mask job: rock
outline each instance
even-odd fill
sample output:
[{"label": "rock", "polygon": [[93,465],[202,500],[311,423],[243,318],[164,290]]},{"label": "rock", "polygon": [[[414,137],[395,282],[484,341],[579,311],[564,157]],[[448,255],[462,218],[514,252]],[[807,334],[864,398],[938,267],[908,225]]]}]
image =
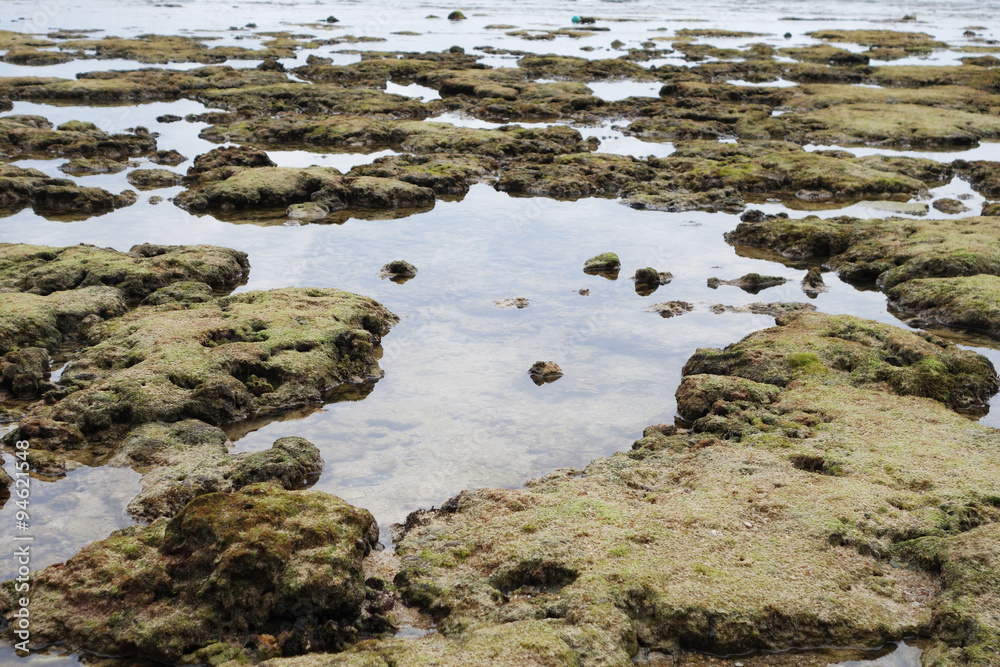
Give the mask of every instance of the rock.
[{"label": "rock", "polygon": [[[362,560],[377,540],[378,528],[370,513],[352,507],[336,497],[313,491],[285,491],[275,484],[252,484],[235,493],[209,493],[196,498],[171,519],[116,531],[109,537],[86,547],[70,560],[33,573],[31,646],[39,647],[58,641],[75,649],[177,663],[187,654],[207,650],[217,655],[223,649],[247,659],[258,642],[254,635],[272,634],[281,652],[292,655],[306,650],[341,650],[358,635],[366,593]],[[19,595],[10,581],[0,588],[6,618],[11,621]]]},{"label": "rock", "polygon": [[0,118],[0,153],[27,158],[32,156],[45,157],[60,156],[88,158],[103,157],[121,161],[148,153],[156,149],[156,139],[147,131],[115,134],[111,135],[99,129],[92,123],[69,121],[54,129],[51,123],[41,116],[13,115]]},{"label": "rock", "polygon": [[59,170],[65,173],[73,175],[79,175],[110,174],[117,173],[131,166],[138,164],[134,162],[123,162],[111,158],[99,157],[92,158],[74,158],[59,167]]},{"label": "rock", "polygon": [[515,298],[512,298],[493,301],[493,304],[498,307],[503,309],[514,308],[521,309],[526,308],[529,304],[529,299],[522,297]]},{"label": "rock", "polygon": [[792,314],[806,311],[811,312],[816,310],[815,305],[796,302],[773,302],[769,303],[756,302],[743,306],[732,306],[720,304],[710,305],[710,311],[715,314],[732,313],[747,313],[769,315],[776,318],[780,318]]},{"label": "rock", "polygon": [[460,11],[457,10],[453,11],[447,16],[448,20],[454,21],[465,20],[466,18],[464,14]]},{"label": "rock", "polygon": [[325,20],[326,23],[338,23],[339,21],[337,18],[331,15],[332,16],[328,16]]},{"label": "rock", "polygon": [[69,179],[50,178],[44,173],[34,169],[24,169],[11,165],[0,165],[0,207],[15,212],[29,206],[39,215],[74,215],[84,217],[105,213],[131,204],[135,201],[125,193],[117,196],[101,188],[80,186]]},{"label": "rock", "polygon": [[149,156],[150,161],[156,164],[174,166],[184,162],[188,159],[176,150],[170,149],[172,150],[158,150]]},{"label": "rock", "polygon": [[285,214],[290,218],[298,220],[320,220],[327,217],[330,213],[330,206],[315,202],[302,202],[304,203],[293,204],[287,208]]},{"label": "rock", "polygon": [[173,114],[164,114],[156,117],[156,121],[162,123],[172,123],[181,121],[183,117]]},{"label": "rock", "polygon": [[401,284],[415,277],[418,271],[415,266],[404,260],[395,260],[384,265],[380,271],[379,276],[384,279],[388,278],[394,282]]},{"label": "rock", "polygon": [[153,292],[142,301],[140,305],[187,304],[204,303],[210,301],[217,296],[213,291],[211,286],[203,282],[197,281],[179,281],[161,288]]},{"label": "rock", "polygon": [[[353,648],[350,659],[415,664],[434,655],[442,664],[627,664],[641,646],[666,647],[688,642],[703,651],[726,654],[810,645],[880,645],[887,635],[899,636],[922,627],[953,660],[970,649],[988,654],[996,626],[992,578],[981,579],[997,560],[996,509],[979,497],[997,490],[996,431],[970,422],[935,400],[900,395],[878,382],[860,385],[813,346],[876,358],[894,347],[945,350],[913,333],[854,318],[805,313],[774,329],[749,335],[742,343],[709,353],[735,361],[742,375],[766,375],[769,367],[796,369],[795,382],[780,386],[726,373],[694,376],[688,371],[677,403],[694,408],[695,426],[691,431],[659,426],[647,430],[635,449],[592,462],[585,470],[560,470],[519,488],[464,491],[437,510],[414,512],[394,533],[401,569],[394,581],[403,599],[434,615],[440,631],[420,640],[383,639]],[[886,483],[886,472],[898,466],[951,500],[946,510],[922,504],[923,492]],[[893,341],[870,351],[868,341],[830,340],[831,326],[850,326]],[[267,667],[318,666],[331,657],[275,659]],[[962,371],[942,371],[945,384],[962,386]],[[961,522],[971,516],[990,517],[972,528]],[[935,454],[949,461],[948,471],[926,456]],[[801,355],[814,352],[826,373]],[[960,604],[961,596],[974,596],[975,605]],[[969,640],[966,627],[983,629]],[[873,513],[885,503],[896,509]]]},{"label": "rock", "polygon": [[674,276],[668,272],[658,272],[654,269],[650,267],[645,267],[637,270],[632,279],[635,283],[635,291],[642,296],[647,296],[655,292],[658,287],[670,283]]},{"label": "rock", "polygon": [[534,383],[538,386],[556,381],[563,376],[563,371],[555,362],[549,361],[538,361],[533,364],[529,371],[529,375]]},{"label": "rock", "polygon": [[655,312],[659,314],[664,318],[669,318],[693,311],[693,305],[689,303],[681,301],[670,301],[653,304],[645,310],[648,312]]},{"label": "rock", "polygon": [[722,285],[727,285],[736,286],[751,294],[755,294],[764,289],[774,286],[783,284],[788,281],[785,278],[776,276],[766,276],[756,273],[749,273],[736,279],[730,280],[722,280],[718,278],[710,278],[707,282],[708,287],[715,289]]},{"label": "rock", "polygon": [[828,291],[829,288],[825,285],[820,267],[813,266],[809,269],[802,281],[802,289],[809,297],[815,297],[820,293]]},{"label": "rock", "polygon": [[165,169],[139,169],[131,172],[127,175],[128,182],[141,190],[145,190],[171,187],[182,184],[183,176]]},{"label": "rock", "polygon": [[902,214],[923,216],[928,214],[930,208],[927,203],[919,202],[900,202],[885,200],[876,200],[874,201],[862,201],[857,204],[868,208]]},{"label": "rock", "polygon": [[[982,298],[978,290],[990,288],[990,278],[1000,276],[1000,256],[990,250],[1000,237],[1000,223],[994,217],[971,217],[947,220],[861,220],[854,218],[837,218],[826,220],[810,217],[799,221],[774,219],[761,222],[743,222],[725,237],[731,243],[768,247],[795,261],[824,259],[824,265],[836,270],[842,279],[854,282],[875,283],[893,299],[896,306],[914,315],[919,311],[954,322],[955,326],[994,327],[987,302],[978,307]],[[919,279],[948,279],[941,283],[927,282],[921,288],[894,288]],[[929,312],[941,308],[940,315]],[[942,289],[931,288],[938,283]]]},{"label": "rock", "polygon": [[261,64],[257,66],[257,69],[261,71],[278,72],[285,72],[286,70],[285,66],[277,60],[273,58],[265,58]]},{"label": "rock", "polygon": [[969,211],[969,208],[956,199],[945,198],[936,200],[932,204],[933,208],[943,213],[954,215],[963,213]]},{"label": "rock", "polygon": [[53,386],[47,381],[49,370],[49,351],[43,348],[30,347],[9,352],[0,359],[0,388],[9,391],[14,398],[23,399],[37,398],[42,392]]},{"label": "rock", "polygon": [[323,401],[327,390],[344,383],[362,384],[382,376],[377,362],[381,338],[398,318],[370,299],[333,289],[288,288],[261,292],[247,292],[205,301],[139,307],[113,322],[96,324],[90,335],[95,344],[79,353],[65,368],[62,379],[64,395],[50,405],[36,407],[35,416],[56,420],[84,434],[95,447],[101,443],[116,444],[131,430],[146,423],[198,419],[217,426],[253,416],[276,415],[293,408]]},{"label": "rock", "polygon": [[194,419],[168,424],[151,422],[129,433],[110,465],[129,465],[143,472],[142,490],[128,505],[127,512],[139,521],[151,521],[161,517],[172,518],[195,497],[208,493],[237,491],[251,484],[268,481],[289,490],[303,487],[307,479],[315,480],[322,468],[322,461],[318,448],[302,438],[287,437],[276,440],[270,449],[259,452],[231,455],[228,450],[231,444],[222,430]]},{"label": "rock", "polygon": [[614,252],[605,252],[589,259],[584,263],[584,273],[613,275],[613,279],[617,278],[617,274],[621,267],[621,263],[619,257]]},{"label": "rock", "polygon": [[1000,202],[985,202],[982,209],[981,216],[1000,216]]}]

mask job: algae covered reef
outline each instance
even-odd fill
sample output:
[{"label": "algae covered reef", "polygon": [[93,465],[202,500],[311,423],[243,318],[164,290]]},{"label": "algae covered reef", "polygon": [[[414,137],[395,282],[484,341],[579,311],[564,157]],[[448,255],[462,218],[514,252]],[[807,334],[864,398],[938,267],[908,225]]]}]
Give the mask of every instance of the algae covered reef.
[{"label": "algae covered reef", "polygon": [[851,24],[810,10],[794,17],[754,7],[744,25],[727,12],[700,18],[645,2],[560,4],[550,11],[396,6],[390,19],[347,4],[241,5],[240,15],[161,3],[92,27],[77,20],[0,17],[0,532],[13,548],[31,534],[30,564],[0,558],[0,664],[333,666],[337,665],[808,665],[1000,667],[1000,421],[989,411],[1000,384],[1000,63],[994,30],[960,0],[924,16],[850,1]]}]

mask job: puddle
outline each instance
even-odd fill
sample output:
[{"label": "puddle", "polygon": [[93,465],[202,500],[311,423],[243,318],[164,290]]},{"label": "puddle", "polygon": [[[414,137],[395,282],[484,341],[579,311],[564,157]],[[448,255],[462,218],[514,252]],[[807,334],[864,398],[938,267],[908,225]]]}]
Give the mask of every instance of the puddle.
[{"label": "puddle", "polygon": [[779,88],[796,86],[799,85],[795,82],[779,78],[777,80],[765,82],[752,82],[744,80],[729,80],[725,82],[732,85],[747,87],[770,87]]},{"label": "puddle", "polygon": [[614,82],[590,82],[586,84],[596,96],[606,101],[618,101],[633,97],[642,97],[659,98],[659,92],[663,85],[661,82],[612,81]]},{"label": "puddle", "polygon": [[408,97],[419,99],[425,102],[433,100],[441,99],[439,92],[434,89],[414,83],[405,86],[393,83],[391,81],[386,84],[386,93],[402,95]]}]

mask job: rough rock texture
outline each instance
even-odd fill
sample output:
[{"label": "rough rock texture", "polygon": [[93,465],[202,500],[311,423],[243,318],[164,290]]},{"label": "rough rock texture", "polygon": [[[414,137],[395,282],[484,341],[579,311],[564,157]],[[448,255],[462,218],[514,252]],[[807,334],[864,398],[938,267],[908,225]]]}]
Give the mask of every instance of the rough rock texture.
[{"label": "rough rock texture", "polygon": [[[273,484],[253,484],[235,493],[211,493],[197,497],[171,520],[161,519],[148,526],[129,527],[86,547],[70,560],[33,574],[31,642],[36,647],[57,641],[101,654],[131,656],[177,663],[186,655],[221,642],[233,653],[245,652],[244,646],[266,645],[265,633],[280,651],[295,655],[306,648],[336,650],[358,635],[353,625],[361,616],[365,593],[362,559],[377,540],[377,525],[369,512],[353,508],[334,496],[312,491],[288,492]],[[9,581],[0,588],[0,598],[9,621],[19,595]]]},{"label": "rough rock texture", "polygon": [[[680,648],[725,653],[819,645],[875,646],[910,634],[934,639],[927,653],[949,664],[993,667],[999,632],[996,575],[1000,437],[995,430],[974,424],[934,399],[900,395],[892,382],[862,381],[847,362],[862,366],[889,350],[872,337],[885,336],[897,350],[958,356],[973,367],[972,376],[997,382],[988,361],[905,331],[856,318],[805,313],[723,350],[699,350],[689,362],[677,401],[683,414],[695,419],[693,431],[662,424],[647,429],[632,451],[592,462],[585,470],[560,470],[516,490],[484,489],[463,492],[438,510],[414,512],[395,536],[402,567],[394,582],[404,598],[436,616],[438,632],[415,640],[384,640],[360,643],[343,654],[271,660],[267,667],[415,664],[629,665],[640,648],[670,654]],[[927,382],[963,386],[972,379],[963,368],[945,369]],[[880,363],[915,377],[923,360],[901,367]],[[780,385],[767,382],[778,367],[792,378]],[[732,361],[734,371],[759,379],[726,374]]]},{"label": "rough rock texture", "polygon": [[728,242],[764,247],[778,251],[791,260],[824,259],[827,267],[835,270],[846,280],[864,282],[874,281],[903,312],[918,315],[930,321],[985,330],[995,336],[1000,334],[1000,321],[990,299],[996,289],[994,283],[1000,275],[1000,253],[996,249],[1000,234],[1000,220],[995,217],[972,217],[950,220],[862,220],[847,217],[824,220],[814,217],[797,220],[755,216],[740,223],[736,230],[726,235]]},{"label": "rough rock texture", "polygon": [[14,213],[30,206],[37,214],[44,216],[58,216],[87,217],[104,213],[130,205],[136,201],[135,192],[128,191],[115,195],[101,188],[81,186],[69,179],[53,178],[38,170],[0,164],[0,215]]},{"label": "rough rock texture", "polygon": [[254,483],[272,482],[286,489],[301,488],[310,477],[314,480],[323,467],[319,449],[302,438],[287,437],[276,440],[270,449],[254,453],[230,454],[228,438],[222,430],[196,420],[186,420],[169,424],[159,422],[143,425],[129,434],[110,464],[115,465],[129,465],[143,472],[142,490],[128,505],[127,512],[137,519],[151,521],[161,517],[172,518],[194,497],[213,492],[232,492]]},{"label": "rough rock texture", "polygon": [[709,278],[707,282],[708,287],[715,289],[722,285],[736,286],[745,291],[755,294],[766,288],[783,284],[788,281],[785,278],[777,276],[767,276],[756,273],[749,273],[736,279],[728,280],[722,280],[718,278]]},{"label": "rough rock texture", "polygon": [[97,321],[124,314],[127,303],[138,301],[156,290],[180,281],[195,281],[218,290],[230,289],[244,279],[249,268],[246,253],[213,246],[163,246],[144,244],[135,246],[127,253],[84,245],[61,248],[23,244],[0,244],[0,290],[4,297],[0,302],[0,353],[5,354],[17,347],[43,347],[54,353],[66,339],[76,336],[81,326],[88,329]]},{"label": "rough rock texture", "polygon": [[[136,426],[150,422],[195,418],[217,425],[321,401],[325,392],[345,382],[358,382],[381,375],[377,362],[380,338],[398,318],[371,299],[332,289],[287,288],[262,292],[247,292],[202,303],[169,303],[159,306],[142,306],[117,319],[95,325],[88,335],[96,344],[84,350],[67,365],[62,376],[62,393],[52,405],[39,406],[19,424],[19,431],[30,432],[50,419],[75,436],[114,441]],[[41,448],[64,449],[58,438],[51,443],[39,442]]]},{"label": "rough rock texture", "polygon": [[122,160],[147,154],[156,150],[156,139],[144,128],[136,128],[134,133],[109,135],[96,127],[93,123],[77,121],[66,122],[54,129],[48,120],[41,116],[16,115],[0,118],[0,155],[17,158],[62,156],[101,157]]}]

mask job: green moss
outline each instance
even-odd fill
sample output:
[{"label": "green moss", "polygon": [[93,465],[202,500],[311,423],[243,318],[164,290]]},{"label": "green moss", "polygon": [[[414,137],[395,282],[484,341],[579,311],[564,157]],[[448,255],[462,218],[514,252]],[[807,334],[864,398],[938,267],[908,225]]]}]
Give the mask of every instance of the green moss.
[{"label": "green moss", "polygon": [[52,178],[37,170],[25,169],[11,165],[0,165],[0,214],[10,214],[30,206],[38,214],[44,216],[58,215],[84,218],[130,205],[135,202],[134,194],[129,191],[116,195],[100,188],[79,186],[73,180]]},{"label": "green moss", "polygon": [[[321,400],[326,390],[340,383],[359,382],[381,375],[377,362],[379,340],[397,318],[370,299],[331,289],[290,288],[218,298],[207,302],[140,307],[125,316],[102,325],[92,336],[101,342],[83,351],[64,369],[65,396],[37,416],[67,423],[96,438],[121,438],[129,428],[148,422],[195,418],[219,425],[255,414],[270,414]],[[274,391],[260,392],[262,379],[272,387]]]},{"label": "green moss", "polygon": [[[71,646],[100,653],[176,662],[185,654],[206,648],[202,656],[237,655],[258,633],[278,633],[282,622],[302,618],[293,631],[282,634],[282,643],[292,655],[305,643],[319,649],[338,649],[355,634],[349,626],[360,617],[365,595],[362,559],[377,537],[377,526],[368,511],[355,509],[334,496],[309,491],[289,492],[269,484],[254,484],[232,494],[212,493],[198,497],[170,521],[160,520],[149,526],[123,529],[87,547],[67,562],[34,573],[32,584],[32,634],[35,641],[65,641]],[[9,581],[0,590],[9,611],[18,595]]]}]

